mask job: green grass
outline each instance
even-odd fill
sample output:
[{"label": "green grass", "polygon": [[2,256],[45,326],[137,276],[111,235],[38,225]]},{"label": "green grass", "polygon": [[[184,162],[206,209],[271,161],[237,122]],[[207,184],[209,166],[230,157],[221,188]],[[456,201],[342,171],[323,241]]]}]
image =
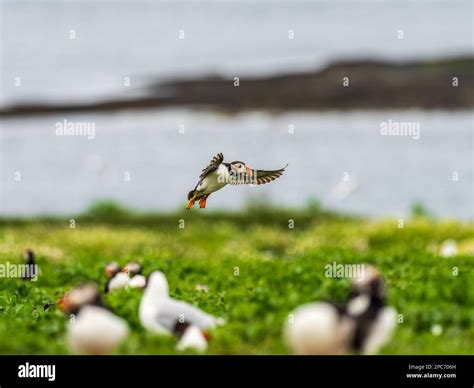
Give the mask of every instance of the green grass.
[{"label": "green grass", "polygon": [[[403,322],[398,325],[393,341],[382,350],[383,354],[470,354],[474,348],[474,224],[419,217],[405,220],[404,229],[398,229],[396,220],[372,220],[326,213],[317,208],[305,210],[250,209],[239,213],[199,211],[148,215],[138,215],[121,211],[92,211],[76,220],[76,229],[69,229],[69,219],[0,220],[0,262],[22,263],[21,252],[28,247],[36,252],[41,271],[37,283],[14,279],[0,279],[0,354],[68,354],[65,337],[67,318],[54,307],[44,310],[44,305],[55,301],[70,288],[84,281],[93,280],[104,286],[103,267],[108,261],[115,260],[122,264],[135,259],[143,265],[145,274],[158,269],[167,275],[172,296],[191,302],[208,312],[227,319],[226,325],[213,331],[208,354],[287,354],[288,350],[282,340],[282,326],[292,309],[303,303],[322,299],[342,300],[348,292],[349,280],[325,278],[324,266],[333,263],[374,263],[380,268],[387,281],[389,303],[403,315]],[[106,303],[117,314],[129,322],[132,334],[119,350],[118,354],[175,354],[175,339],[146,333],[137,319],[141,290],[119,290],[104,297]],[[458,255],[452,259],[438,256],[440,243],[446,239],[455,239],[459,247]],[[442,335],[434,336],[430,330],[435,323],[443,326]],[[199,292],[194,288],[198,283],[207,284],[209,292]],[[294,229],[288,228],[289,219],[294,220]],[[185,220],[185,228],[179,228],[180,219]],[[458,268],[458,276],[453,276],[453,266]]]}]

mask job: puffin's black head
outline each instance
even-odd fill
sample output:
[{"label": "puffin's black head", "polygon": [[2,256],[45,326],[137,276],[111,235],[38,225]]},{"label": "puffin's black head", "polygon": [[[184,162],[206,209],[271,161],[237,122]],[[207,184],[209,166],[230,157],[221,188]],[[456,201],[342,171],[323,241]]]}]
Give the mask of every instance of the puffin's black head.
[{"label": "puffin's black head", "polygon": [[58,305],[61,310],[67,314],[77,314],[81,308],[87,305],[103,306],[101,298],[96,283],[85,283],[73,288],[73,289],[68,292],[58,301]]},{"label": "puffin's black head", "polygon": [[111,262],[106,265],[104,270],[105,274],[105,276],[109,279],[113,278],[121,269],[118,263],[116,262]]},{"label": "puffin's black head", "polygon": [[363,294],[378,299],[383,300],[385,296],[385,285],[383,280],[379,272],[375,267],[369,265],[365,265],[363,272],[363,277],[361,278],[353,279],[352,283],[351,292],[351,297],[355,297]]},{"label": "puffin's black head", "polygon": [[139,274],[142,272],[142,268],[140,264],[135,262],[130,262],[123,268],[123,272],[132,276]]},{"label": "puffin's black head", "polygon": [[230,164],[230,173],[233,175],[237,175],[253,177],[253,171],[251,167],[247,164],[245,162],[239,161],[235,161],[231,163]]}]

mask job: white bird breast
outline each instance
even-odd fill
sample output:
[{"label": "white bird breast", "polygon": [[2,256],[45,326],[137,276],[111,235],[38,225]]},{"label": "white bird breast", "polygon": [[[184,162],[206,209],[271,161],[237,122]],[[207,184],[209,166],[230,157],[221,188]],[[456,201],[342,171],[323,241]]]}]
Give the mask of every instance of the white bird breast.
[{"label": "white bird breast", "polygon": [[230,175],[226,166],[221,164],[217,169],[206,176],[201,183],[197,188],[198,191],[207,194],[217,191],[224,187],[228,184],[230,179]]},{"label": "white bird breast", "polygon": [[329,304],[321,302],[300,306],[292,315],[292,319],[287,322],[285,329],[286,340],[294,353],[302,355],[317,354],[336,354],[341,353],[341,346],[345,339],[341,329],[338,314],[335,308]]},{"label": "white bird breast", "polygon": [[391,307],[384,307],[379,313],[376,320],[371,328],[371,332],[365,342],[363,346],[363,354],[375,354],[379,351],[381,347],[388,343],[391,338],[396,327],[397,321],[397,313],[395,309]]},{"label": "white bird breast", "polygon": [[133,278],[132,277],[128,283],[128,286],[131,288],[145,288],[146,284],[146,279],[143,275],[137,274],[139,275],[135,275]]},{"label": "white bird breast", "polygon": [[122,272],[120,272],[117,274],[110,280],[109,285],[109,290],[111,290],[121,288],[125,288],[129,283],[130,279],[128,275]]},{"label": "white bird breast", "polygon": [[367,310],[370,306],[370,300],[369,296],[365,295],[361,295],[355,298],[354,298],[348,303],[347,310],[350,316],[356,317],[361,315],[367,311]]},{"label": "white bird breast", "polygon": [[100,354],[107,354],[113,352],[116,347],[126,338],[129,332],[128,324],[122,318],[118,317],[111,312],[100,307],[92,306],[85,306],[79,313],[75,321],[70,323],[68,329],[68,341],[70,349],[73,353]]}]

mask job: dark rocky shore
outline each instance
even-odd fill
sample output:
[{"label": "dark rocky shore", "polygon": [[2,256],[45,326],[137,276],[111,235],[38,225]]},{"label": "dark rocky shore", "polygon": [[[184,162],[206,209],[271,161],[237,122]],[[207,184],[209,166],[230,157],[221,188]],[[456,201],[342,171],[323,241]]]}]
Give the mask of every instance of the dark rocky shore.
[{"label": "dark rocky shore", "polygon": [[234,86],[234,78],[209,77],[191,80],[179,80],[154,84],[149,87],[149,96],[132,99],[119,99],[81,105],[57,105],[35,104],[14,106],[0,111],[0,116],[33,115],[65,112],[108,111],[131,109],[154,109],[170,106],[203,106],[230,111],[246,109],[268,109],[275,110],[298,109],[314,110],[337,109],[386,109],[394,108],[457,109],[473,108],[474,104],[473,92],[474,82],[474,57],[461,57],[452,59],[399,63],[393,63],[367,60],[335,63],[320,71],[276,76],[265,78],[239,78],[239,86]]}]

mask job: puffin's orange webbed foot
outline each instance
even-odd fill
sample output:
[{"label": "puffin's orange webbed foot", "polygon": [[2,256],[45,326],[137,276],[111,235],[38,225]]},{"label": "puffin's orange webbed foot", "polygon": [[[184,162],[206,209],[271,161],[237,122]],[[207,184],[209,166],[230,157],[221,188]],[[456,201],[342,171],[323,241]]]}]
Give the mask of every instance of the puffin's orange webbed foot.
[{"label": "puffin's orange webbed foot", "polygon": [[187,206],[186,207],[187,210],[191,209],[192,207],[195,203],[195,199],[194,198],[189,201]]},{"label": "puffin's orange webbed foot", "polygon": [[206,203],[208,196],[208,195],[200,199],[199,203],[199,207],[201,208],[205,208],[206,207]]}]

